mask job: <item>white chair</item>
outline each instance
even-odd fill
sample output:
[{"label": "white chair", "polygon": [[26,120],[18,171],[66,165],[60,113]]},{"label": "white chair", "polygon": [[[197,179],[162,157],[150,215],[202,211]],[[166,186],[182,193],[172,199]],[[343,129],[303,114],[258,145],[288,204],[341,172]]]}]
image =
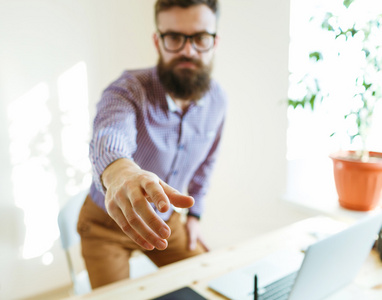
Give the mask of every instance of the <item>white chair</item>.
[{"label": "white chair", "polygon": [[[72,280],[74,293],[78,295],[87,293],[91,291],[91,287],[87,271],[83,270],[77,274],[71,254],[70,249],[80,244],[80,237],[77,231],[77,224],[78,218],[81,208],[88,193],[88,191],[86,190],[71,198],[60,211],[58,217],[58,222],[62,246],[65,251],[70,273],[71,279]],[[130,278],[137,278],[154,272],[158,269],[154,263],[145,255],[144,255],[139,251],[134,251],[129,261],[130,267]]]},{"label": "white chair", "polygon": [[74,293],[78,295],[87,293],[91,291],[90,281],[86,270],[84,270],[77,272],[75,268],[70,250],[76,246],[80,245],[80,237],[77,231],[77,224],[78,218],[81,208],[88,193],[88,189],[76,195],[69,200],[60,211],[58,217],[58,227],[59,225],[61,243],[66,255],[67,260],[71,279],[72,280]]}]

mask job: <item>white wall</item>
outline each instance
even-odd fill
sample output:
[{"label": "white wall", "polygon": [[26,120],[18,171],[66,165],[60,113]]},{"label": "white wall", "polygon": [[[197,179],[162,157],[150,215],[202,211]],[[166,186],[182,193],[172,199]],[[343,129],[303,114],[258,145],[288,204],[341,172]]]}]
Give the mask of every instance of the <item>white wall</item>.
[{"label": "white wall", "polygon": [[[55,259],[48,267],[41,263],[41,257],[23,259],[20,254],[26,229],[23,220],[23,211],[15,206],[14,194],[11,177],[12,167],[9,151],[9,122],[7,111],[10,104],[40,82],[46,82],[50,92],[47,104],[52,120],[48,127],[54,146],[50,155],[51,167],[57,178],[56,190],[60,207],[69,198],[65,186],[68,177],[64,170],[66,166],[62,160],[60,134],[62,113],[58,106],[57,79],[63,73],[82,60],[87,67],[90,121],[94,117],[95,106],[103,89],[125,69],[150,66],[156,62],[156,55],[150,38],[154,30],[153,15],[153,0],[81,0],[24,0],[14,1],[0,0],[0,136],[2,144],[0,148],[0,188],[1,192],[0,207],[0,221],[0,299],[15,299],[38,293],[69,283],[69,276],[58,239],[50,250]],[[289,1],[221,0],[222,11],[219,30],[222,37],[215,64],[215,77],[223,84],[230,98],[230,105],[221,155],[215,172],[203,222],[205,234],[213,249],[268,231],[307,216],[292,210],[279,200],[285,190],[286,174],[286,107],[283,102],[287,94],[288,75],[289,15]],[[31,193],[29,201],[34,202],[40,195]],[[42,218],[47,217],[41,206]]]},{"label": "white wall", "polygon": [[[206,233],[214,245],[218,246],[237,241],[249,236],[261,233],[283,225],[303,216],[287,207],[279,198],[285,192],[286,170],[286,130],[287,122],[285,101],[288,87],[289,8],[289,1],[247,1],[222,1],[222,14],[220,26],[222,37],[216,63],[215,75],[227,90],[230,100],[229,114],[221,155],[209,195],[205,225]],[[219,228],[220,235],[216,236],[216,228]]]}]

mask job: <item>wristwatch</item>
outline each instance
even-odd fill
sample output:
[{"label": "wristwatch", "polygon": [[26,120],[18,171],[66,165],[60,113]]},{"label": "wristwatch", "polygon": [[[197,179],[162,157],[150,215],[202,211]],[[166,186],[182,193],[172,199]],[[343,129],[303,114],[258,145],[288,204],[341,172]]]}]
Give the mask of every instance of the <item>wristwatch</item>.
[{"label": "wristwatch", "polygon": [[379,254],[380,259],[382,262],[382,227],[378,235],[378,237],[376,243],[376,249]]}]

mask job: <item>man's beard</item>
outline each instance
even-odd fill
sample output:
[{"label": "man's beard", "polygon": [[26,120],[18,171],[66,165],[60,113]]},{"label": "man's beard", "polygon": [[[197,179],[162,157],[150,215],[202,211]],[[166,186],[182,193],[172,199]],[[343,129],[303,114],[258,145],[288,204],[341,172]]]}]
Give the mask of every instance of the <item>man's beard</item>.
[{"label": "man's beard", "polygon": [[[167,92],[171,94],[174,98],[182,100],[188,100],[195,101],[200,99],[210,87],[210,76],[212,68],[212,62],[208,65],[204,65],[200,60],[189,58],[183,56],[175,59],[166,64],[163,60],[162,56],[160,56],[158,62],[158,67],[157,65],[159,79]],[[180,68],[176,68],[177,64],[181,62],[190,62],[196,65],[196,69]]]}]

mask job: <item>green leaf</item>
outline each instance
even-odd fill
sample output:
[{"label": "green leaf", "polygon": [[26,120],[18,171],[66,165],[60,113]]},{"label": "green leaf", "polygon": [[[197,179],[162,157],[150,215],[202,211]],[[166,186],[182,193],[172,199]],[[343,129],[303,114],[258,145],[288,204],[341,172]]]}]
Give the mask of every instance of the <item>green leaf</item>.
[{"label": "green leaf", "polygon": [[359,31],[355,29],[353,25],[353,28],[349,29],[348,32],[350,32],[352,36],[353,38],[354,36],[354,35]]},{"label": "green leaf", "polygon": [[362,50],[365,54],[366,58],[367,57],[370,55],[370,51],[368,49],[364,48]]},{"label": "green leaf", "polygon": [[350,141],[352,144],[354,140],[358,135],[359,137],[359,133],[358,133],[354,135],[350,135],[349,138],[350,136]]},{"label": "green leaf", "polygon": [[309,58],[312,59],[316,59],[314,60],[318,61],[323,59],[323,57],[321,53],[316,51],[317,52],[312,52],[309,54]]},{"label": "green leaf", "polygon": [[368,90],[372,85],[373,84],[369,84],[364,81],[363,84],[363,85],[365,88],[365,90]]},{"label": "green leaf", "polygon": [[323,22],[322,20],[321,28],[322,26],[322,28],[327,30],[330,31],[335,31],[333,27],[329,22],[329,18],[330,20],[333,16],[333,14],[329,12],[325,15]]},{"label": "green leaf", "polygon": [[350,8],[349,7],[353,2],[355,0],[344,0],[343,3],[343,4],[346,8]]},{"label": "green leaf", "polygon": [[316,96],[317,95],[313,94],[310,99],[309,102],[312,110],[314,110],[314,107]]},{"label": "green leaf", "polygon": [[317,78],[314,78],[315,85],[316,91],[320,91],[320,87],[319,82]]},{"label": "green leaf", "polygon": [[340,28],[339,27],[340,33],[337,34],[335,38],[336,39],[342,35],[344,35],[346,40],[347,40],[346,32],[345,32]]},{"label": "green leaf", "polygon": [[299,102],[291,99],[288,99],[288,105],[293,107],[293,109],[297,109],[296,108],[299,104]]}]

